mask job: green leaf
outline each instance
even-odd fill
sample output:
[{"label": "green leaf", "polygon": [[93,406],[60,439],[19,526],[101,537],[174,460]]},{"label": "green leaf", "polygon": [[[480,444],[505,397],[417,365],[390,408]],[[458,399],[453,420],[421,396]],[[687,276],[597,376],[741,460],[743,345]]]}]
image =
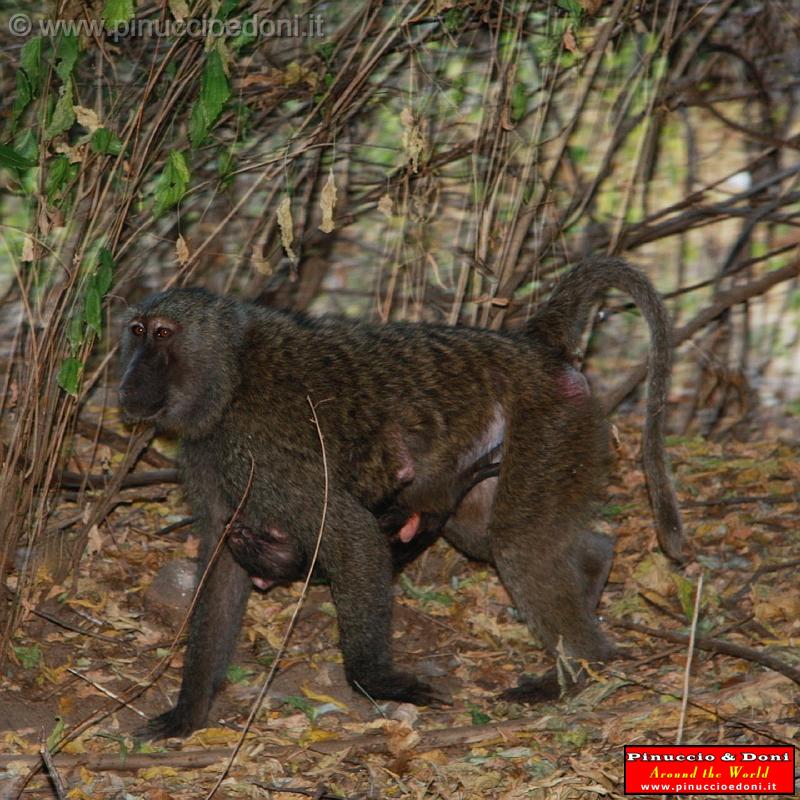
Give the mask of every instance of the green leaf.
[{"label": "green leaf", "polygon": [[92,136],[91,141],[91,146],[94,151],[99,154],[112,155],[118,155],[122,149],[122,142],[114,133],[105,127],[101,127],[96,130]]},{"label": "green leaf", "polygon": [[224,69],[222,58],[217,50],[212,50],[208,56],[201,80],[201,86],[199,95],[192,108],[189,133],[192,144],[196,147],[203,142],[220,114],[231,93],[229,82]]},{"label": "green leaf", "polygon": [[454,34],[460,33],[466,23],[469,19],[470,13],[467,9],[456,6],[445,11],[443,18],[445,30],[449,33]]},{"label": "green leaf", "polygon": [[525,84],[520,81],[516,81],[512,90],[510,104],[510,115],[513,122],[519,122],[525,115],[527,111],[528,105],[527,89]]},{"label": "green leaf", "polygon": [[41,89],[43,77],[42,53],[44,41],[43,37],[39,36],[31,39],[23,46],[20,52],[20,67],[26,74],[31,86],[37,94]]},{"label": "green leaf", "polygon": [[238,8],[240,0],[223,0],[221,5],[215,16],[217,19],[224,20],[228,18],[232,12]]},{"label": "green leaf", "polygon": [[286,704],[302,712],[313,722],[316,716],[313,703],[305,697],[295,696],[288,696],[283,700]]},{"label": "green leaf", "polygon": [[250,677],[255,674],[253,670],[248,669],[239,665],[234,664],[228,668],[226,676],[229,681],[235,684],[245,682]]},{"label": "green leaf", "polygon": [[227,188],[233,180],[233,173],[236,166],[236,158],[234,152],[230,149],[225,149],[220,152],[218,159],[218,164],[217,169],[219,178],[222,188]]},{"label": "green leaf", "polygon": [[257,40],[258,36],[257,19],[251,16],[247,20],[243,20],[241,30],[233,39],[229,40],[228,45],[232,51],[237,52],[241,49],[251,44]]},{"label": "green leaf", "polygon": [[585,163],[589,154],[588,148],[578,145],[568,145],[568,151],[573,160],[579,165]]},{"label": "green leaf", "polygon": [[557,5],[561,8],[567,11],[574,16],[580,18],[583,14],[584,10],[579,1],[580,0],[558,0]]},{"label": "green leaf", "polygon": [[156,204],[154,210],[154,215],[158,217],[178,203],[188,188],[190,177],[189,169],[184,156],[180,151],[172,150],[169,154],[167,162],[157,182],[155,193]]},{"label": "green leaf", "polygon": [[32,100],[36,98],[41,90],[42,74],[42,67],[41,60],[43,41],[43,37],[34,37],[23,46],[20,55],[20,67],[16,74],[16,85],[15,100],[12,112],[12,120],[17,121]]},{"label": "green leaf", "polygon": [[110,252],[107,248],[103,247],[100,251],[99,256],[99,261],[95,276],[95,283],[101,296],[105,296],[112,284],[115,265],[114,260]]},{"label": "green leaf", "polygon": [[77,165],[70,164],[68,157],[63,154],[59,154],[47,163],[48,168],[45,186],[45,192],[49,203],[54,203],[71,181],[76,175],[78,169]]},{"label": "green leaf", "polygon": [[38,666],[42,657],[42,652],[38,645],[27,646],[15,645],[14,650],[17,657],[25,669],[32,669]]},{"label": "green leaf", "polygon": [[0,145],[0,166],[18,170],[26,169],[35,166],[36,162],[28,159],[12,147],[5,145]]},{"label": "green leaf", "polygon": [[402,588],[411,598],[427,602],[433,602],[448,606],[453,604],[453,598],[448,594],[430,589],[424,589],[417,586],[405,575],[401,573],[399,581]]},{"label": "green leaf", "polygon": [[696,591],[694,586],[690,580],[681,575],[673,574],[672,578],[675,584],[677,596],[686,619],[690,622],[693,618],[694,610],[694,604]]},{"label": "green leaf", "polygon": [[87,325],[99,335],[102,328],[102,308],[101,295],[93,279],[87,287],[84,312]]},{"label": "green leaf", "polygon": [[61,87],[59,98],[56,104],[51,120],[44,133],[44,137],[45,141],[49,141],[70,128],[75,121],[76,117],[73,107],[72,83],[66,83]]},{"label": "green leaf", "polygon": [[71,351],[75,353],[83,342],[85,337],[84,330],[84,322],[83,315],[79,313],[75,313],[70,320],[67,329],[67,337],[71,347]]},{"label": "green leaf", "polygon": [[335,51],[336,47],[335,43],[331,42],[323,42],[316,46],[316,52],[321,58],[327,62],[329,61]]},{"label": "green leaf", "polygon": [[82,362],[74,357],[70,356],[64,360],[60,369],[57,380],[59,386],[72,396],[77,396],[79,385],[79,379],[82,368]]},{"label": "green leaf", "polygon": [[14,142],[15,150],[28,160],[37,163],[39,151],[39,143],[33,129],[27,128],[15,138]]},{"label": "green leaf", "polygon": [[65,34],[59,39],[56,50],[56,57],[57,61],[56,72],[63,83],[68,83],[76,64],[79,52],[79,43],[77,35],[73,34]]},{"label": "green leaf", "polygon": [[118,27],[120,24],[128,22],[134,15],[134,5],[133,0],[106,0],[102,15],[103,20],[107,29],[112,30]]},{"label": "green leaf", "polygon": [[55,725],[47,738],[46,743],[48,750],[52,750],[61,739],[63,737],[64,731],[66,726],[62,717],[56,715],[55,720]]},{"label": "green leaf", "polygon": [[14,105],[11,110],[11,119],[15,122],[20,118],[25,110],[30,104],[34,97],[33,87],[27,75],[21,69],[17,71],[17,88],[14,94]]},{"label": "green leaf", "polygon": [[470,706],[470,710],[471,720],[473,725],[485,725],[491,722],[491,717],[475,706]]}]

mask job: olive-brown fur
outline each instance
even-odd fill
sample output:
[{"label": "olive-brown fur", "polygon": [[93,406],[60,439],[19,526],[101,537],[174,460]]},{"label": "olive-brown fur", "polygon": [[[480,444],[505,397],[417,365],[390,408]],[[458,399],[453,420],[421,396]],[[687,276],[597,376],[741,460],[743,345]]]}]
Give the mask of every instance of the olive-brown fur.
[{"label": "olive-brown fur", "polygon": [[[524,329],[509,333],[421,324],[378,325],[326,317],[314,319],[263,308],[196,290],[173,290],[153,296],[132,310],[123,335],[121,405],[128,419],[147,419],[180,438],[183,481],[202,539],[201,566],[205,564],[254,477],[241,514],[238,547],[224,547],[205,584],[192,620],[182,686],[176,707],[150,722],[144,736],[184,735],[205,723],[213,696],[223,681],[253,578],[269,579],[272,569],[284,580],[311,558],[322,515],[325,480],[319,437],[307,400],[314,403],[327,454],[329,496],[317,569],[331,583],[347,680],[372,697],[428,703],[442,699],[433,688],[394,666],[391,650],[392,566],[407,560],[439,532],[469,556],[492,561],[526,622],[550,651],[598,662],[614,655],[593,613],[611,563],[611,542],[588,529],[593,511],[605,492],[609,455],[607,424],[581,376],[570,372],[576,344],[593,305],[609,287],[629,291],[649,321],[652,343],[645,463],[661,545],[674,558],[680,553],[680,522],[663,449],[663,421],[670,366],[670,329],[666,312],[648,280],[617,258],[585,262],[570,273]],[[419,538],[399,547],[391,534],[419,514]],[[488,462],[500,461],[499,473],[471,485],[466,478]]]}]

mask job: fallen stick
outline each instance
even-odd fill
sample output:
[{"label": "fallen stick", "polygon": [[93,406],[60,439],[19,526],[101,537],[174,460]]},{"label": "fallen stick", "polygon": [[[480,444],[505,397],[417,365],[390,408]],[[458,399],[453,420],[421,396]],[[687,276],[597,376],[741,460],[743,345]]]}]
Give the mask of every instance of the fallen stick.
[{"label": "fallen stick", "polygon": [[[197,749],[146,753],[130,753],[123,757],[118,753],[100,753],[70,754],[60,753],[50,756],[51,761],[59,770],[68,771],[82,765],[91,771],[133,771],[158,766],[197,768],[208,766],[229,756],[231,751],[229,748],[208,750]],[[4,755],[0,756],[0,768],[6,768],[13,763],[33,765],[41,761],[42,756],[38,754]]]},{"label": "fallen stick", "polygon": [[787,503],[787,504],[800,502],[800,493],[792,493],[776,495],[748,495],[711,499],[682,501],[681,505],[685,508],[694,507],[704,507],[762,503],[771,505]]},{"label": "fallen stick", "polygon": [[[156,766],[200,768],[230,757],[233,748],[219,748],[208,750],[199,749],[127,754],[123,759],[119,753],[56,754],[51,758],[56,768],[66,771],[81,765],[92,771],[134,771]],[[548,730],[542,723],[542,717],[527,717],[493,723],[436,729],[420,733],[420,739],[413,751],[418,752],[447,747],[476,744],[489,744],[494,741],[507,742],[509,737]],[[281,745],[263,748],[259,756],[283,759],[301,749],[328,754],[354,749],[364,752],[389,752],[389,743],[385,733],[377,732],[350,737],[316,742],[300,749],[295,745]],[[0,769],[14,763],[33,765],[41,761],[41,754],[7,755],[0,755]]]},{"label": "fallen stick", "polygon": [[[178,483],[178,470],[174,468],[165,468],[143,472],[133,472],[126,475],[119,481],[120,488],[138,487],[164,483]],[[84,485],[91,489],[105,489],[110,483],[113,476],[94,474],[83,475],[73,472],[65,471],[60,474],[60,486],[65,489],[77,489]]]},{"label": "fallen stick", "polygon": [[[479,743],[486,745],[497,740],[505,742],[507,737],[521,734],[545,731],[549,729],[542,726],[542,716],[508,720],[482,725],[473,725],[443,728],[420,732],[420,740],[413,749],[416,753],[434,749]],[[308,746],[310,750],[327,754],[335,753],[348,748],[355,748],[361,751],[380,752],[387,750],[387,738],[380,733],[358,735],[350,739],[323,740]]]},{"label": "fallen stick", "polygon": [[[777,658],[767,653],[742,645],[738,645],[719,639],[704,637],[697,637],[694,642],[695,648],[716,653],[723,654],[760,664],[785,676],[800,685],[800,671]],[[672,631],[656,629],[626,621],[610,621],[611,626],[634,631],[669,641],[682,644],[689,644],[689,635]]]}]

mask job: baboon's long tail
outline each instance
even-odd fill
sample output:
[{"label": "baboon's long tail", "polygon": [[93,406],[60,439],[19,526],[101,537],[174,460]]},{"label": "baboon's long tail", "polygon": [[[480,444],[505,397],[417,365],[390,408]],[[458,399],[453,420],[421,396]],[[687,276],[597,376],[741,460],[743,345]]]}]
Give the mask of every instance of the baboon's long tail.
[{"label": "baboon's long tail", "polygon": [[655,521],[658,540],[663,551],[672,559],[681,560],[682,526],[666,453],[663,446],[667,400],[672,362],[672,328],[667,311],[654,287],[645,275],[619,258],[597,258],[582,262],[561,279],[546,302],[538,309],[528,324],[528,334],[549,344],[568,361],[574,360],[590,315],[595,305],[608,289],[618,289],[630,295],[645,317],[650,329],[651,343],[648,365],[646,418],[643,436],[643,465]]}]

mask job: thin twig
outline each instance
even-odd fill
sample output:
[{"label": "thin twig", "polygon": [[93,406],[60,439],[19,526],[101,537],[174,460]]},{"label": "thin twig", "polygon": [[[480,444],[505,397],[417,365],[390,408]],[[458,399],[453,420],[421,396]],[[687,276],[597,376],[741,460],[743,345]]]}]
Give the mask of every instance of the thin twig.
[{"label": "thin twig", "polygon": [[58,800],[65,800],[66,796],[66,790],[59,772],[53,761],[49,750],[47,744],[43,742],[40,748],[40,755],[46,769],[47,774],[50,778]]},{"label": "thin twig", "polygon": [[[791,666],[771,655],[742,645],[737,645],[717,638],[695,637],[694,648],[720,654],[727,655],[760,664],[785,676],[800,685],[800,670]],[[687,644],[690,639],[689,635],[678,632],[652,628],[628,621],[616,620],[609,623],[614,627],[631,630],[658,638],[677,643]]]},{"label": "thin twig", "polygon": [[691,666],[693,658],[695,645],[696,635],[703,585],[703,573],[701,572],[699,576],[695,599],[695,602],[691,627],[690,632],[689,644],[684,672],[681,710],[676,739],[676,745],[681,743],[684,730],[690,687]]},{"label": "thin twig", "polygon": [[800,503],[800,493],[793,492],[776,495],[748,495],[700,500],[688,500],[681,503],[683,508],[698,507],[721,506],[735,505],[754,504],[762,503],[769,505],[788,503]]},{"label": "thin twig", "polygon": [[120,639],[97,633],[61,619],[54,615],[40,609],[33,609],[32,613],[36,616],[66,630],[103,641],[117,645],[120,643]]},{"label": "thin twig", "polygon": [[156,531],[153,535],[157,537],[164,536],[182,528],[192,524],[194,521],[194,517],[188,516],[180,519],[175,522],[163,527]]},{"label": "thin twig", "polygon": [[147,720],[147,715],[139,709],[127,702],[121,697],[82,673],[68,666],[67,671],[78,678],[88,683],[101,693],[110,698],[122,704],[141,717]]},{"label": "thin twig", "polygon": [[283,793],[296,794],[311,798],[314,800],[348,800],[346,797],[330,793],[324,785],[315,790],[292,787],[287,787],[270,784],[254,780],[253,785],[271,792],[278,792]]}]

